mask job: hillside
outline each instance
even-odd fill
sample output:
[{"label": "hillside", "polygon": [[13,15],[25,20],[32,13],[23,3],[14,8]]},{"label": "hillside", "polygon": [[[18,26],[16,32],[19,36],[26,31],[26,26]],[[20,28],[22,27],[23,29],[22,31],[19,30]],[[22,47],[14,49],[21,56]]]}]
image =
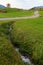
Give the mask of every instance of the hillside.
[{"label": "hillside", "polygon": [[0,8],[5,8],[5,6],[4,5],[0,5]]},{"label": "hillside", "polygon": [[0,18],[8,18],[19,17],[26,16],[33,15],[34,11],[24,10],[19,9],[15,8],[2,8],[4,9],[0,8],[0,10],[5,11],[7,12],[2,13],[4,12],[0,12],[1,14],[0,13]]},{"label": "hillside", "polygon": [[33,7],[36,8],[43,8],[43,6],[35,6],[37,7]]}]

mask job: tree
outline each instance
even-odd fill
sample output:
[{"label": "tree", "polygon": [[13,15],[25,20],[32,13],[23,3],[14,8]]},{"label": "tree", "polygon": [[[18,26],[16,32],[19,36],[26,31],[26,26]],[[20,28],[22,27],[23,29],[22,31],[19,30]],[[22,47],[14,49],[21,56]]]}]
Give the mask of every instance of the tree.
[{"label": "tree", "polygon": [[8,3],[7,6],[7,8],[10,8],[10,3]]}]

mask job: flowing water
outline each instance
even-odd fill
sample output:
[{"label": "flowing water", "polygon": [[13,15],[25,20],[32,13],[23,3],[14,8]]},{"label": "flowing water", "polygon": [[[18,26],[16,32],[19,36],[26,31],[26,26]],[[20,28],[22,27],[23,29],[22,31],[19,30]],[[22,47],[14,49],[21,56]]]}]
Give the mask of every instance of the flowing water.
[{"label": "flowing water", "polygon": [[23,56],[19,51],[19,48],[15,48],[16,51],[19,52],[22,60],[23,61],[26,63],[27,63],[31,65],[33,65],[30,60],[27,56]]}]

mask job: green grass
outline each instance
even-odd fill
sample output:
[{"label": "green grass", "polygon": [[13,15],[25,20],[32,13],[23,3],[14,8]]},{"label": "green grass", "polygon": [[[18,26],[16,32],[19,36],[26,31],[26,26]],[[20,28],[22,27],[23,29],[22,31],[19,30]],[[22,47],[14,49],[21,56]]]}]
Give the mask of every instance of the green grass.
[{"label": "green grass", "polygon": [[8,12],[6,13],[0,13],[0,18],[6,18],[9,17],[7,18],[13,17],[17,17],[26,16],[33,15],[34,11],[22,10],[14,8],[7,8],[3,9],[0,9],[1,10],[6,10]]},{"label": "green grass", "polygon": [[[22,61],[21,60],[20,56],[19,55],[15,50],[12,45],[11,42],[4,37],[5,35],[1,36],[0,37],[0,65],[22,65],[23,64],[24,65]],[[3,33],[2,32],[2,34],[3,34]],[[17,60],[17,58],[18,58],[18,59]]]},{"label": "green grass", "polygon": [[41,17],[42,15],[43,17],[43,11],[39,11]]},{"label": "green grass", "polygon": [[18,45],[19,49],[21,53],[25,53],[29,55],[30,55],[30,57],[33,63],[36,65],[38,64],[39,65],[43,65],[43,17],[39,17],[39,18],[32,19],[22,20],[17,20],[12,26],[11,36],[14,46],[15,44]]},{"label": "green grass", "polygon": [[10,31],[8,31],[11,24],[11,22],[9,21],[0,21],[0,65],[24,65],[24,64],[21,59],[20,56],[21,55],[17,52],[16,52],[14,47],[8,37],[8,34],[6,34]]}]

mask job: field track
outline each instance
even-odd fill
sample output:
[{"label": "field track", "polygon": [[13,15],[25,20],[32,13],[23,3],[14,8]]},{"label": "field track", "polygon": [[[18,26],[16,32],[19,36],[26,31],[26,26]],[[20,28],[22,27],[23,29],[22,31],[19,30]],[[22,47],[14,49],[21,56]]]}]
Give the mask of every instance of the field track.
[{"label": "field track", "polygon": [[34,18],[38,18],[39,16],[39,14],[37,12],[35,15],[29,16],[21,17],[9,18],[0,18],[0,20],[15,20],[26,19]]}]

